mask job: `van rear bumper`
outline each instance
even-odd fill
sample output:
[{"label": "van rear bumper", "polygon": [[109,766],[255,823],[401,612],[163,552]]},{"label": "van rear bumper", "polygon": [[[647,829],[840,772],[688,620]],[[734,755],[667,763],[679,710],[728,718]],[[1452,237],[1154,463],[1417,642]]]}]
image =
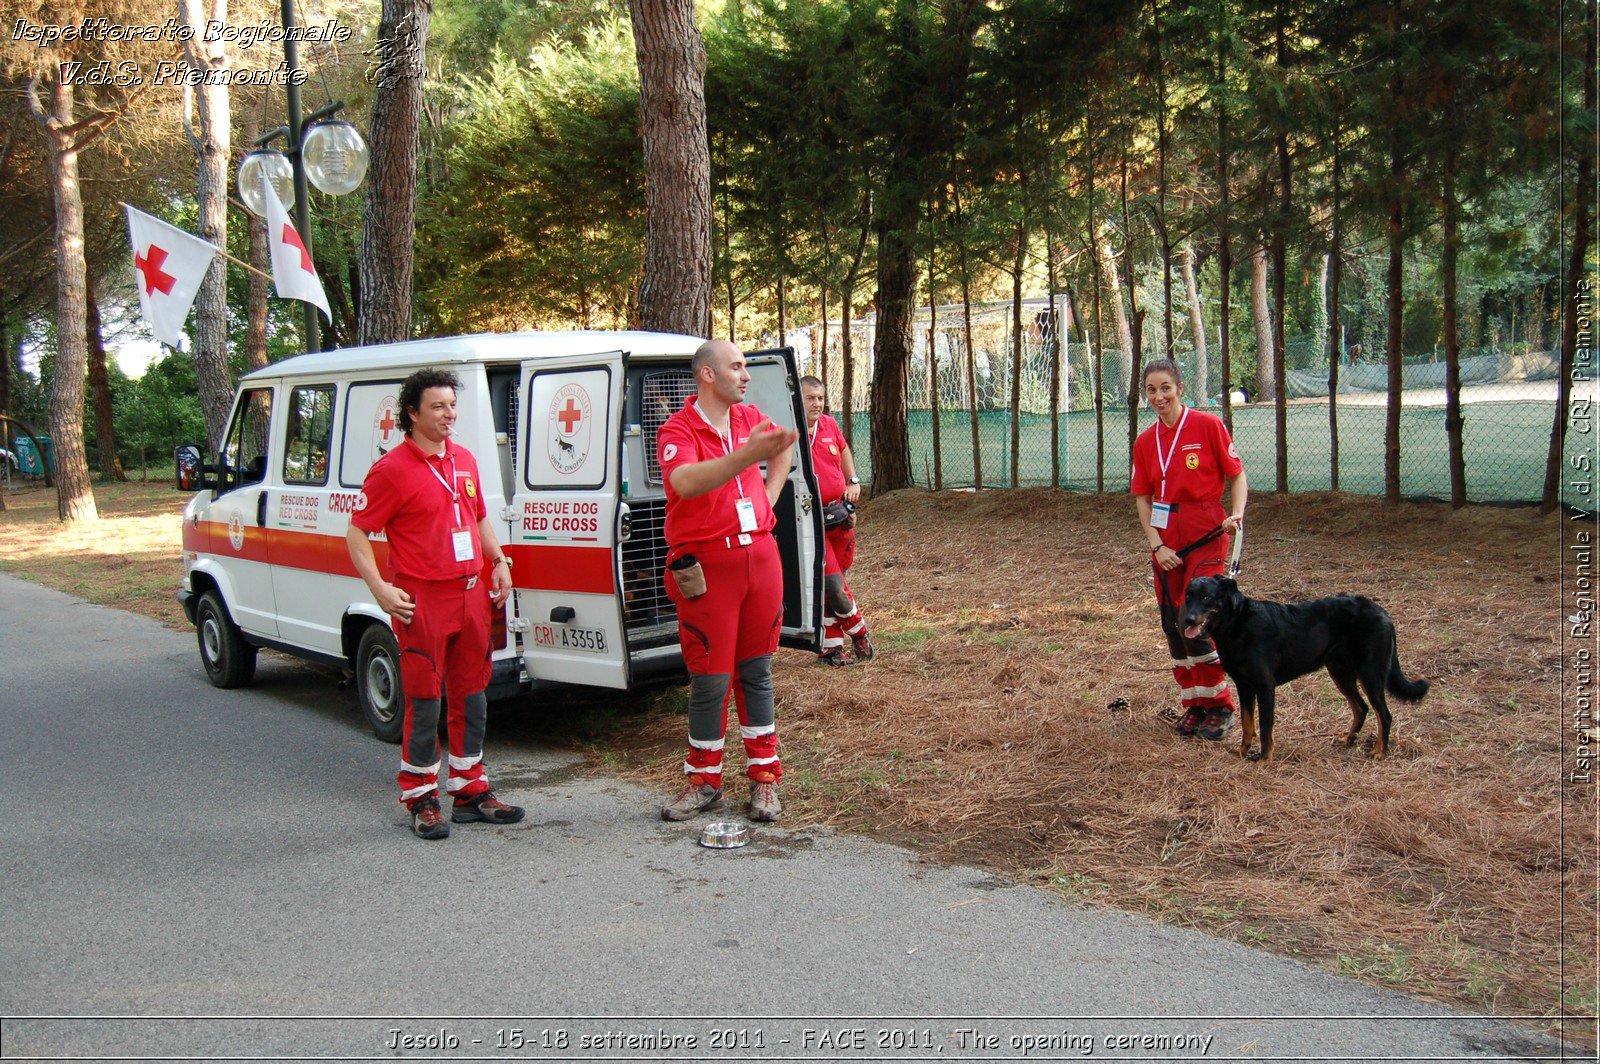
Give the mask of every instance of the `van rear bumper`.
[{"label": "van rear bumper", "polygon": [[177,592],[176,599],[182,607],[187,618],[191,624],[196,622],[196,607],[198,596],[186,588]]}]

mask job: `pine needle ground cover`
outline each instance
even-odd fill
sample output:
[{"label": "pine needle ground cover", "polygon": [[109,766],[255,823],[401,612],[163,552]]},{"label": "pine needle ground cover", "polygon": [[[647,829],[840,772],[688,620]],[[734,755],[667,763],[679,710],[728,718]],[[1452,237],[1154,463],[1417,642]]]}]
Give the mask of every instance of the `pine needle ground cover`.
[{"label": "pine needle ground cover", "polygon": [[[1362,495],[1253,496],[1240,584],[1253,597],[1292,601],[1345,591],[1370,595],[1394,616],[1405,672],[1434,684],[1422,704],[1395,703],[1394,743],[1385,762],[1370,760],[1370,731],[1354,749],[1339,744],[1349,712],[1324,672],[1279,688],[1276,757],[1266,764],[1241,761],[1235,736],[1218,744],[1176,738],[1169,723],[1176,701],[1132,505],[1127,497],[1025,492],[897,493],[866,504],[852,586],[865,609],[880,655],[863,666],[834,671],[801,651],[781,650],[776,667],[787,827],[825,826],[904,843],[933,858],[975,864],[1086,904],[1119,907],[1245,942],[1473,1011],[1543,1017],[1596,1011],[1596,893],[1594,789],[1562,791],[1563,705],[1561,539],[1573,522],[1527,509],[1406,504],[1391,508]],[[172,596],[179,583],[179,495],[165,485],[96,486],[103,519],[94,528],[61,529],[51,491],[10,492],[0,520],[0,570],[188,629]],[[517,703],[497,703],[499,736],[577,742],[599,768],[669,791],[679,778],[684,730],[682,686],[627,697],[543,695],[519,718]],[[738,742],[729,743],[729,786],[741,788]]]}]

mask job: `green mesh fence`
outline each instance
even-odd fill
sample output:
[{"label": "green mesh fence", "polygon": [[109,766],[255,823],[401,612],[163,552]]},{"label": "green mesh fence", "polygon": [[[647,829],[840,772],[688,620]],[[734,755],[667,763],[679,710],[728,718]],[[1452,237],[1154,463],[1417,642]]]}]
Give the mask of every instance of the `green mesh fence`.
[{"label": "green mesh fence", "polygon": [[[924,319],[910,369],[909,435],[914,479],[929,486],[936,480],[930,385],[937,389],[939,406],[939,484],[948,489],[975,485],[971,391],[977,394],[978,449],[984,487],[1049,486],[1095,491],[1100,460],[1105,491],[1127,491],[1129,462],[1126,386],[1130,362],[1113,350],[1099,358],[1105,420],[1098,450],[1094,404],[1095,367],[1082,343],[1064,344],[1052,461],[1051,394],[1056,363],[1049,315],[1029,304],[1020,361],[1011,342],[1008,311],[980,307],[974,314],[974,348],[969,369],[960,317],[941,310],[930,382]],[[1551,352],[1463,351],[1463,443],[1467,498],[1478,503],[1526,503],[1540,499],[1557,394],[1556,363]],[[1402,374],[1400,433],[1400,491],[1405,497],[1450,498],[1443,362],[1430,353],[1407,359]],[[1286,439],[1289,491],[1322,491],[1333,485],[1326,349],[1309,336],[1290,339]],[[1387,367],[1381,363],[1341,364],[1338,396],[1339,489],[1353,493],[1383,495]],[[1254,489],[1272,490],[1276,479],[1275,403],[1241,402],[1235,396],[1232,432]],[[870,429],[871,330],[865,325],[854,337],[853,440],[858,469],[865,480],[871,478]],[[1578,473],[1582,454],[1595,459],[1596,437],[1581,420],[1568,429],[1563,499],[1589,509],[1596,494],[1593,469]],[[1213,350],[1205,365],[1206,396],[1192,383],[1201,376],[1196,352],[1177,351],[1189,403],[1221,415],[1221,373]],[[837,414],[843,398],[836,350],[829,383],[830,406]],[[1596,399],[1593,377],[1574,384],[1575,410]],[[1012,379],[1019,360],[1017,428],[1011,423]],[[1153,414],[1140,408],[1138,429],[1151,425]],[[1235,374],[1234,383],[1254,389],[1253,378]],[[801,357],[810,372],[818,372],[819,359]],[[1013,432],[1020,434],[1016,462],[1011,457]]]}]

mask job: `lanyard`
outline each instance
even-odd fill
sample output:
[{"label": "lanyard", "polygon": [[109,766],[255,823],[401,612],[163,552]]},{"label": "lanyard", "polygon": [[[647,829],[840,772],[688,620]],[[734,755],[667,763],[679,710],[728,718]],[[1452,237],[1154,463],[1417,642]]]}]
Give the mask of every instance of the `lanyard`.
[{"label": "lanyard", "polygon": [[[729,432],[727,436],[714,424],[710,420],[697,401],[693,405],[695,410],[706,424],[717,434],[719,441],[725,448],[725,454],[730,455],[734,452],[731,442],[731,433],[732,429],[731,408],[729,412]],[[743,499],[747,497],[742,484],[743,470],[733,478],[739,499]]]},{"label": "lanyard", "polygon": [[[445,489],[450,496],[454,507],[456,525],[460,525],[462,521],[459,505],[459,492],[453,487],[456,476],[456,465],[452,456],[450,466],[450,480],[448,481],[441,475],[436,467],[424,456],[423,463],[434,477]],[[443,466],[443,455],[439,464]]]},{"label": "lanyard", "polygon": [[1166,486],[1166,476],[1169,465],[1176,452],[1178,445],[1178,441],[1189,414],[1189,408],[1185,407],[1183,416],[1180,420],[1174,432],[1171,445],[1165,457],[1162,457],[1160,439],[1160,420],[1157,421],[1155,439],[1159,467],[1161,474],[1161,486],[1159,494],[1159,501],[1167,501]]}]

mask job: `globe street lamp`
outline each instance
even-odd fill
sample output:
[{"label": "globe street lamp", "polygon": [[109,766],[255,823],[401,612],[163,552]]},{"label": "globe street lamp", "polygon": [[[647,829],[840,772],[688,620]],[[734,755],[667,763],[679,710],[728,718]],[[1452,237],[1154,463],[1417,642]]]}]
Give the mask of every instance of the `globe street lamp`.
[{"label": "globe street lamp", "polygon": [[[334,118],[344,105],[333,101],[308,115],[302,115],[299,86],[292,77],[285,85],[289,123],[255,139],[256,149],[244,157],[237,174],[240,195],[248,210],[260,217],[266,216],[261,184],[263,174],[287,207],[292,209],[306,256],[313,256],[309,211],[308,181],[327,195],[343,195],[355,190],[364,176],[369,162],[368,146],[352,124]],[[291,73],[299,70],[294,0],[282,0],[285,65]],[[317,307],[305,303],[305,351],[321,351]],[[271,150],[264,147],[277,138],[284,138],[286,151]]]}]

